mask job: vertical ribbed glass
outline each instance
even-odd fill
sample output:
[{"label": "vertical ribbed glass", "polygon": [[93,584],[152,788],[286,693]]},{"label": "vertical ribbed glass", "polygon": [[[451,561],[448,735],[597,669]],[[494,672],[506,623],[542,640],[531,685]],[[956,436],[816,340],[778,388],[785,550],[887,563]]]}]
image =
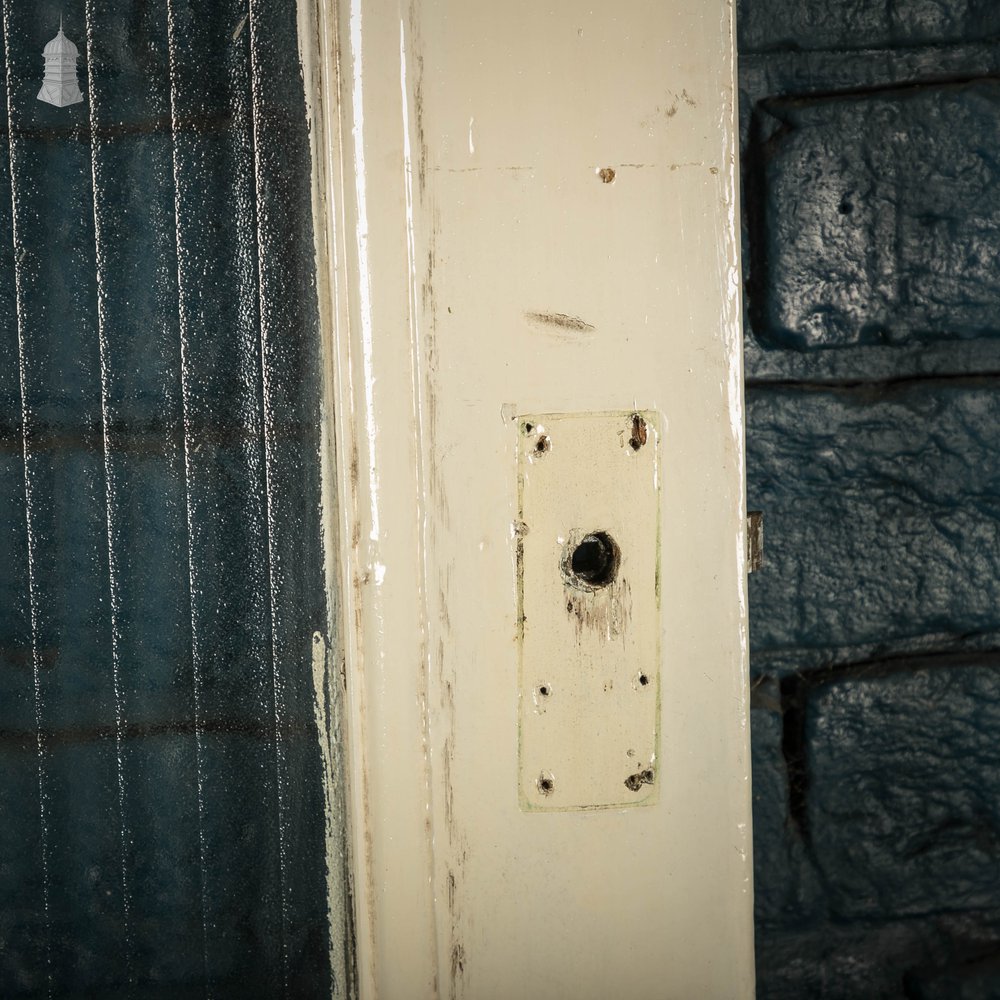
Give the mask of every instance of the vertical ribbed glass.
[{"label": "vertical ribbed glass", "polygon": [[[324,780],[311,684],[314,634],[327,632],[320,517],[319,340],[314,273],[308,140],[293,3],[108,0],[26,3],[2,0],[0,183],[0,307],[0,997],[326,997],[345,988],[330,972],[330,934],[345,935],[344,907],[328,905]],[[63,14],[65,35],[78,46],[82,103],[60,108],[38,100],[43,52]]]}]

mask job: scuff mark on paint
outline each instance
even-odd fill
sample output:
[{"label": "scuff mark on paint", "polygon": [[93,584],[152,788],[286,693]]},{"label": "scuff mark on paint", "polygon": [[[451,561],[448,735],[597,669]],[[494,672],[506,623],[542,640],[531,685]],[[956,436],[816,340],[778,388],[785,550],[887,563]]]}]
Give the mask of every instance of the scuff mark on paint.
[{"label": "scuff mark on paint", "polygon": [[579,317],[568,314],[555,312],[541,312],[529,311],[524,314],[526,318],[530,323],[556,328],[562,331],[569,331],[583,333],[592,333],[597,328]]}]

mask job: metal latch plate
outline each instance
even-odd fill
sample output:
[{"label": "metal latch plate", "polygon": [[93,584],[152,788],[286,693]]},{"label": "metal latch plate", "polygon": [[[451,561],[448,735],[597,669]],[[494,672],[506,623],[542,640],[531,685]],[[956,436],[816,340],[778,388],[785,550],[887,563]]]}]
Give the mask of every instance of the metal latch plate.
[{"label": "metal latch plate", "polygon": [[519,515],[516,523],[519,663],[519,790],[524,810],[575,810],[651,804],[657,799],[660,683],[659,575],[660,571],[660,429],[658,415],[647,410],[600,413],[523,415],[517,418]]}]

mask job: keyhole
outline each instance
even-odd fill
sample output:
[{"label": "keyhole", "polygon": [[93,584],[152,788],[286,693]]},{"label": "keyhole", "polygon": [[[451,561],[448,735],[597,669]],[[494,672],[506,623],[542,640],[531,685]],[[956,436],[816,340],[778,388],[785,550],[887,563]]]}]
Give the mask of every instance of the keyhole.
[{"label": "keyhole", "polygon": [[591,588],[602,588],[608,586],[616,577],[620,561],[620,551],[616,542],[607,532],[597,531],[586,535],[571,552],[568,566],[571,576],[577,581]]}]

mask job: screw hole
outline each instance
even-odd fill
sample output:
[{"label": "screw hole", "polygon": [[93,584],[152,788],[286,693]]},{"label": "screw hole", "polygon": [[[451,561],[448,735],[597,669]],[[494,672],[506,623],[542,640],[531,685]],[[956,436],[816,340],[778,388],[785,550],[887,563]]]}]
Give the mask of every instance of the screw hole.
[{"label": "screw hole", "polygon": [[616,542],[607,532],[597,531],[588,534],[576,544],[569,556],[567,569],[572,580],[589,588],[602,588],[610,584],[616,577],[620,562],[620,551]]},{"label": "screw hole", "polygon": [[640,674],[638,679],[641,686],[646,686],[649,682],[649,677],[645,674]]},{"label": "screw hole", "polygon": [[548,697],[550,693],[550,689],[547,685],[543,685],[538,688],[539,694],[543,697]]},{"label": "screw hole", "polygon": [[548,774],[544,773],[538,777],[537,786],[542,795],[549,796],[554,790],[554,779]]},{"label": "screw hole", "polygon": [[614,169],[610,167],[605,167],[598,170],[598,175],[602,182],[606,184],[612,183],[615,179],[616,174]]},{"label": "screw hole", "polygon": [[548,452],[551,447],[551,441],[547,435],[541,435],[538,439],[535,446],[535,452],[540,455]]},{"label": "screw hole", "polygon": [[633,451],[638,451],[647,443],[647,424],[640,414],[636,413],[632,418],[631,435],[629,439],[629,443]]},{"label": "screw hole", "polygon": [[655,772],[651,769],[645,769],[629,776],[625,781],[626,787],[631,791],[636,792],[640,791],[643,785],[652,785],[655,780]]}]

